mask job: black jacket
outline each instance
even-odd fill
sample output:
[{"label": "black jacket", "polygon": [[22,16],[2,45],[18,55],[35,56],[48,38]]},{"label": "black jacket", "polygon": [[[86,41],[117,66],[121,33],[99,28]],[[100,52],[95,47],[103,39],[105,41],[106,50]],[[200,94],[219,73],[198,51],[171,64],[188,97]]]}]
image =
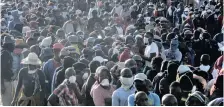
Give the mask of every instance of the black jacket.
[{"label": "black jacket", "polygon": [[1,65],[1,76],[2,78],[1,79],[3,83],[3,80],[11,81],[12,76],[13,78],[13,74],[12,67],[13,59],[10,52],[4,49],[2,49],[1,52],[1,62],[2,60]]}]

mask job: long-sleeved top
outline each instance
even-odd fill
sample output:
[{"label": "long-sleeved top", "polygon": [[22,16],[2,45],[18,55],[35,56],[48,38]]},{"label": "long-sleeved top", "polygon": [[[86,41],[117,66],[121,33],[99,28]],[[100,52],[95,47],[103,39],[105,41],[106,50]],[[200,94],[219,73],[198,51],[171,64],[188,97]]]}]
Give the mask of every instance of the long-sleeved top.
[{"label": "long-sleeved top", "polygon": [[128,96],[135,93],[136,90],[135,87],[133,87],[129,90],[126,90],[122,87],[119,88],[113,92],[112,97],[112,106],[128,106]]},{"label": "long-sleeved top", "polygon": [[3,82],[5,80],[10,81],[12,76],[13,76],[12,66],[13,62],[13,59],[10,52],[8,50],[2,49],[1,52],[1,62],[2,60],[1,67],[1,78],[2,76],[1,81]]},{"label": "long-sleeved top", "polygon": [[47,86],[47,94],[49,94],[50,96],[51,90],[51,86],[52,82],[55,69],[61,65],[52,59],[51,59],[49,60],[45,63],[43,67],[43,71],[46,77],[47,84],[46,88]]},{"label": "long-sleeved top", "polygon": [[[160,99],[158,95],[154,93],[150,92],[149,91],[148,97],[148,101],[150,106],[160,106]],[[128,99],[128,106],[135,106],[134,100],[135,98],[135,94],[133,94],[129,96]]]}]

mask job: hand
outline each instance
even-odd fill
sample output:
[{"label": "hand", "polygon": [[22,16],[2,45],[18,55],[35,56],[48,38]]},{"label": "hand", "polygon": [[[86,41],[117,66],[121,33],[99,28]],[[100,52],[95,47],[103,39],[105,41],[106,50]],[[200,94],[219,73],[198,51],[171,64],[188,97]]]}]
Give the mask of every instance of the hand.
[{"label": "hand", "polygon": [[14,100],[12,101],[10,106],[15,106],[16,102],[16,100]]}]

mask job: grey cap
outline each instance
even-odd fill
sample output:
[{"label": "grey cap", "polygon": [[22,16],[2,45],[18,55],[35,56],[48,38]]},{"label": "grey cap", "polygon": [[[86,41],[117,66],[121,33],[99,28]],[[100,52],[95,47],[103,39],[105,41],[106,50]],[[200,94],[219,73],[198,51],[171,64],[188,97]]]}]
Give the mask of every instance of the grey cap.
[{"label": "grey cap", "polygon": [[14,44],[15,42],[14,37],[10,36],[5,36],[3,42],[3,44],[10,43]]},{"label": "grey cap", "polygon": [[142,60],[141,56],[137,55],[135,55],[131,58],[134,59],[136,61],[142,61]]},{"label": "grey cap", "polygon": [[53,52],[52,48],[47,47],[47,48],[42,49],[41,52],[40,57],[45,58],[43,57],[53,56],[54,55]]}]

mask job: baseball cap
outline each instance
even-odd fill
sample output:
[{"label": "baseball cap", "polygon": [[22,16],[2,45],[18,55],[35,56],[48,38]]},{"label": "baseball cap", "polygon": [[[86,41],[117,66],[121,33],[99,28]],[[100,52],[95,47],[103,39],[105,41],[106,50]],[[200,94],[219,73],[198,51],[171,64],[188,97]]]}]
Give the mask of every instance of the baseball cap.
[{"label": "baseball cap", "polygon": [[53,45],[53,49],[61,49],[65,47],[60,43],[56,43]]},{"label": "baseball cap", "polygon": [[186,65],[180,65],[178,68],[179,75],[180,74],[182,74],[189,71],[191,72],[191,69]]},{"label": "baseball cap", "polygon": [[139,80],[144,81],[148,78],[147,77],[144,73],[139,73],[135,75],[134,80]]}]

